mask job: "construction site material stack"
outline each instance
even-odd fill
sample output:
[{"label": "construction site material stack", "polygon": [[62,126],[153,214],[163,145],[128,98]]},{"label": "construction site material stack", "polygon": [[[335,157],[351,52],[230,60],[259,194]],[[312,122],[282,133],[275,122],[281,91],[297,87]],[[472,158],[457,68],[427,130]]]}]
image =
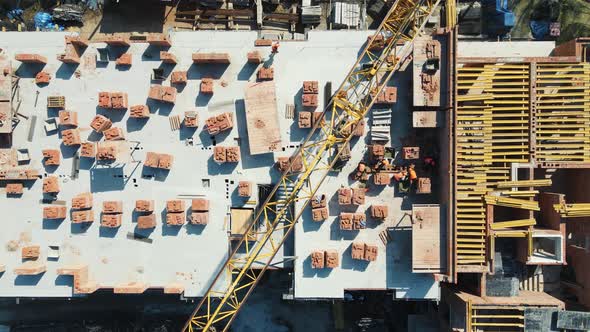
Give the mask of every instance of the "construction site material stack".
[{"label": "construction site material stack", "polygon": [[[257,212],[244,237],[239,242],[213,280],[205,294],[183,329],[190,331],[209,331],[213,328],[220,331],[227,331],[235,316],[258,282],[279,249],[339,157],[341,150],[335,148],[339,145],[347,144],[353,136],[354,129],[363,121],[375,101],[371,96],[379,95],[400,64],[400,60],[411,53],[413,41],[418,35],[440,1],[421,1],[399,0],[394,3],[373,37],[369,41],[322,115],[325,121],[317,121],[301,146],[290,160],[289,168],[285,169],[281,178]],[[280,188],[290,193],[283,199],[273,202],[272,197]],[[265,264],[262,269],[253,269],[254,262]],[[280,232],[280,242],[272,236],[274,232]],[[404,46],[394,51],[396,44],[405,42]],[[383,48],[373,46],[376,42],[385,44]],[[238,250],[246,254],[237,254]],[[250,242],[246,239],[257,239]]]}]

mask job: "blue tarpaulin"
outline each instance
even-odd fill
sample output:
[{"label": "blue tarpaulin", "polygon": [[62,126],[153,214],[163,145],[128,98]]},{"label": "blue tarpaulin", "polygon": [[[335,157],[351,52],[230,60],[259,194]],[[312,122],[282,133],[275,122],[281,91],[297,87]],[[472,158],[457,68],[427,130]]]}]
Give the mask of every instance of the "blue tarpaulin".
[{"label": "blue tarpaulin", "polygon": [[49,13],[43,12],[39,12],[35,14],[34,18],[35,28],[37,28],[41,30],[55,30],[63,31],[64,29],[63,27],[59,26],[58,25],[56,30],[56,26],[57,25],[53,22],[52,17]]},{"label": "blue tarpaulin", "polygon": [[539,40],[545,39],[545,37],[549,34],[550,30],[550,22],[548,21],[532,21],[534,20],[530,21],[530,27],[533,38]]}]

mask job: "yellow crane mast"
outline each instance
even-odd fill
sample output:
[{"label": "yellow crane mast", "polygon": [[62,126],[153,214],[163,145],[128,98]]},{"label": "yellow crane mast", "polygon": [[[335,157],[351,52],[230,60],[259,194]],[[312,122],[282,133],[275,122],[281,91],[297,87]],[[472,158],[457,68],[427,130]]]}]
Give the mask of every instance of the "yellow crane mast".
[{"label": "yellow crane mast", "polygon": [[[372,107],[374,99],[382,90],[400,65],[400,61],[411,53],[413,40],[417,37],[428,19],[441,0],[397,0],[393,5],[350,71],[323,112],[323,121],[317,121],[309,134],[290,160],[289,166],[258,211],[241,240],[236,244],[184,327],[183,331],[227,331],[238,312],[266,270],[271,265],[276,254],[311,200],[338,160],[343,146],[350,142],[357,127]],[[274,195],[280,191],[287,194],[279,198]]]}]

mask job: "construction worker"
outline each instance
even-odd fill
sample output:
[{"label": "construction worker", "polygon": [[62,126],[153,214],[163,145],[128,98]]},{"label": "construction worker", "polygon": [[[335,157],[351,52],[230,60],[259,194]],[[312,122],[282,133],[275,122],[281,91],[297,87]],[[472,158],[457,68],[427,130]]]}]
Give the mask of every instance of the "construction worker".
[{"label": "construction worker", "polygon": [[409,190],[410,186],[408,178],[408,173],[405,167],[402,167],[399,172],[394,173],[393,176],[394,179],[397,183],[399,193],[407,193]]},{"label": "construction worker", "polygon": [[409,176],[410,184],[411,184],[417,179],[417,175],[415,171],[415,165],[413,164],[412,163],[409,167]]},{"label": "construction worker", "polygon": [[390,164],[389,160],[387,159],[382,159],[384,160],[380,160],[376,166],[377,169],[386,169]]},{"label": "construction worker", "polygon": [[407,177],[407,173],[404,167],[402,167],[400,171],[393,174],[393,177],[396,182],[404,182]]},{"label": "construction worker", "polygon": [[274,54],[278,53],[279,46],[279,42],[277,40],[275,43],[274,41],[271,47],[271,53]]},{"label": "construction worker", "polygon": [[363,183],[365,183],[368,179],[370,172],[371,174],[371,170],[362,160],[358,165],[356,171],[352,174],[353,179],[357,180]]}]

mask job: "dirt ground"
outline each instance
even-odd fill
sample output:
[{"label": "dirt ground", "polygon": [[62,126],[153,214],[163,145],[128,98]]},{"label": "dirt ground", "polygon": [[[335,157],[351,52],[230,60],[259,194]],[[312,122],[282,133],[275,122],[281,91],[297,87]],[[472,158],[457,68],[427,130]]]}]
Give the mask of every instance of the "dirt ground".
[{"label": "dirt ground", "polygon": [[[102,13],[98,12],[87,11],[84,20],[84,25],[80,29],[81,35],[91,40],[102,38],[105,34],[120,33],[159,33],[164,31],[165,15],[166,8],[156,1],[130,0],[116,2],[107,2]],[[141,15],[138,15],[138,8],[141,8]]]}]

